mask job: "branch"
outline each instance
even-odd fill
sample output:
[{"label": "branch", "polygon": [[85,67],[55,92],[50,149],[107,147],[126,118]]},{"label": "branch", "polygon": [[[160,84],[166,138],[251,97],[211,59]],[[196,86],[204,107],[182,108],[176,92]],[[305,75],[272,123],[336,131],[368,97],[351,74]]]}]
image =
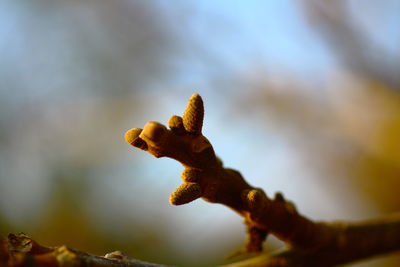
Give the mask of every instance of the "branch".
[{"label": "branch", "polygon": [[[245,248],[247,252],[261,252],[262,244],[268,234],[273,234],[283,241],[292,248],[284,253],[268,257],[272,261],[284,262],[283,257],[287,263],[302,261],[309,263],[311,259],[323,261],[323,266],[342,263],[382,253],[400,249],[400,219],[398,215],[388,219],[374,221],[357,224],[333,223],[314,222],[299,214],[293,204],[285,199],[281,193],[277,193],[273,199],[268,198],[263,190],[249,185],[237,171],[223,167],[222,161],[216,156],[211,144],[202,133],[204,110],[202,98],[196,93],[190,98],[182,117],[174,115],[170,119],[168,123],[170,129],[159,123],[152,121],[147,123],[143,129],[134,128],[126,132],[125,137],[126,141],[133,146],[144,150],[157,157],[168,157],[179,161],[184,167],[181,177],[184,182],[170,195],[170,203],[174,205],[185,204],[194,200],[200,198],[212,203],[218,203],[228,206],[243,217],[248,231],[248,239]],[[292,265],[274,265],[270,266],[292,266]]]},{"label": "branch", "polygon": [[9,234],[7,239],[2,239],[0,236],[0,266],[20,267],[27,266],[42,266],[51,267],[62,266],[77,267],[81,266],[102,267],[108,266],[119,267],[165,267],[165,265],[161,265],[144,262],[131,258],[118,251],[106,254],[104,257],[91,255],[84,252],[68,248],[66,246],[54,247],[47,247],[40,245],[24,234]]},{"label": "branch", "polygon": [[309,267],[316,266],[333,266],[371,257],[381,254],[395,251],[400,249],[400,213],[396,213],[383,218],[353,223],[326,223],[326,226],[331,228],[335,233],[335,238],[318,249],[311,251],[305,251],[294,247],[283,250],[271,255],[263,255],[239,262],[231,264],[225,265],[225,267],[247,267],[254,266],[275,267],[298,266],[305,266]]}]

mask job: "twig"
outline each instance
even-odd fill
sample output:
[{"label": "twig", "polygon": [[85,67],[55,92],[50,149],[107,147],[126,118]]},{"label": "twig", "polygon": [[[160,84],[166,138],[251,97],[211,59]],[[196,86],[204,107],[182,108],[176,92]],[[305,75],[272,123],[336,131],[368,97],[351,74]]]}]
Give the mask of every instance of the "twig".
[{"label": "twig", "polygon": [[161,265],[144,262],[131,258],[118,251],[110,253],[103,257],[91,255],[87,253],[73,249],[67,248],[66,246],[54,247],[47,247],[40,245],[25,234],[9,234],[7,239],[0,238],[0,266],[18,267],[29,266],[39,266],[54,267],[59,266],[78,267],[82,266],[99,267],[111,266],[116,267],[165,267],[165,265]]},{"label": "twig", "polygon": [[321,264],[316,266],[327,266],[351,261],[373,255],[400,249],[400,219],[398,215],[387,219],[356,224],[314,222],[299,214],[293,204],[285,199],[281,193],[277,193],[273,199],[268,198],[262,189],[253,187],[246,182],[238,171],[224,168],[221,160],[216,157],[212,145],[202,133],[204,110],[202,98],[197,94],[193,94],[189,101],[182,117],[174,115],[170,119],[168,123],[170,129],[159,123],[152,121],[147,123],[143,129],[134,128],[126,132],[125,139],[131,145],[146,151],[158,158],[163,157],[170,157],[182,163],[184,170],[181,175],[183,182],[170,196],[170,204],[179,205],[187,203],[201,197],[208,202],[225,204],[243,217],[248,230],[248,240],[246,246],[247,252],[258,252],[262,250],[262,244],[268,233],[275,235],[286,243],[291,249],[281,254],[268,257],[270,263],[276,265],[266,265],[265,260],[262,266],[310,266],[314,262]]},{"label": "twig", "polygon": [[270,255],[263,255],[239,262],[231,264],[225,265],[225,267],[239,267],[262,266],[270,267],[303,266],[311,267],[314,266],[332,266],[351,262],[398,250],[400,249],[400,213],[396,213],[382,218],[354,223],[326,223],[326,226],[330,227],[335,234],[335,238],[318,249],[313,251],[305,251],[294,247],[286,249]]}]

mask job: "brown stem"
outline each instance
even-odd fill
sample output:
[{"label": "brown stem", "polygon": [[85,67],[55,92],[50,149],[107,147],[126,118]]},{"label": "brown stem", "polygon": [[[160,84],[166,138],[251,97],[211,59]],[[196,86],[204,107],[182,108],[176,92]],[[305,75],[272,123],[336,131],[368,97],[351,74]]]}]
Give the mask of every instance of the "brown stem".
[{"label": "brown stem", "polygon": [[177,205],[184,204],[201,197],[208,202],[224,204],[232,209],[245,218],[248,229],[252,229],[249,233],[248,243],[246,246],[248,251],[261,250],[267,232],[271,233],[293,246],[305,249],[315,249],[323,240],[331,238],[329,228],[317,224],[300,215],[292,203],[286,201],[279,192],[271,201],[261,189],[253,187],[246,182],[238,171],[224,168],[222,163],[216,156],[211,144],[201,132],[204,111],[202,98],[196,93],[190,99],[182,118],[175,115],[169,121],[170,130],[156,122],[150,122],[146,124],[143,130],[136,128],[127,131],[125,138],[129,144],[149,152],[156,157],[170,157],[182,163],[185,168],[182,174],[183,184],[171,194],[170,203]]},{"label": "brown stem", "polygon": [[78,267],[82,266],[101,267],[109,266],[120,267],[162,267],[166,265],[163,265],[144,262],[129,257],[118,251],[110,253],[104,256],[96,256],[80,251],[68,248],[66,246],[56,247],[47,247],[40,245],[24,234],[9,234],[7,239],[0,238],[0,266],[18,267],[29,266],[33,267],[38,266],[52,267],[61,266]]},{"label": "brown stem", "polygon": [[[202,98],[196,93],[190,98],[182,118],[176,115],[171,117],[168,123],[170,130],[158,122],[148,122],[143,129],[134,128],[126,132],[125,139],[130,144],[148,152],[156,157],[169,157],[181,162],[185,169],[182,173],[183,184],[176,189],[171,195],[170,202],[175,205],[185,204],[200,197],[209,202],[223,204],[229,207],[245,218],[249,236],[246,248],[248,252],[260,251],[267,234],[271,233],[288,244],[292,248],[282,254],[268,258],[275,261],[284,262],[302,262],[312,263],[320,260],[325,262],[321,266],[346,262],[379,253],[400,249],[400,231],[399,218],[395,216],[394,220],[386,221],[367,222],[363,224],[344,224],[320,223],[314,222],[299,214],[293,204],[285,199],[281,193],[277,193],[273,199],[268,198],[262,189],[253,187],[246,182],[238,171],[224,168],[222,162],[216,157],[212,145],[202,134],[202,130],[204,111]],[[288,265],[270,265],[274,266],[290,266]],[[312,266],[310,265],[294,265],[298,266]]]},{"label": "brown stem", "polygon": [[283,251],[270,255],[263,255],[239,262],[231,264],[225,265],[227,267],[246,267],[255,266],[276,267],[299,266],[332,266],[351,262],[385,253],[396,251],[400,249],[400,213],[396,213],[382,218],[354,223],[325,223],[329,227],[335,232],[335,238],[331,240],[318,249],[313,251],[308,252],[297,248],[289,248]]},{"label": "brown stem", "polygon": [[[234,267],[255,266],[277,267],[300,266],[332,266],[346,263],[384,253],[400,250],[400,212],[384,218],[355,223],[335,222],[314,222],[299,214],[292,203],[284,199],[282,193],[277,193],[273,199],[268,198],[263,190],[250,186],[237,171],[223,167],[222,162],[217,158],[209,141],[202,135],[203,103],[199,95],[193,95],[190,100],[182,118],[178,116],[171,117],[169,124],[171,130],[156,122],[150,122],[142,129],[131,129],[126,134],[127,142],[152,154],[157,157],[167,156],[175,159],[182,163],[185,169],[182,173],[183,184],[171,194],[170,202],[175,205],[185,204],[200,197],[207,201],[226,205],[244,217],[248,232],[248,241],[246,248],[248,252],[256,252],[262,250],[262,244],[268,233],[272,233],[289,245],[287,249],[271,255],[262,255],[226,266]],[[46,247],[40,245],[24,234],[10,234],[7,239],[0,238],[0,266],[20,267],[25,266],[87,266],[98,267],[103,266],[156,267],[165,266],[139,261],[117,251],[110,253],[103,257],[91,255],[65,246],[57,247]]]}]

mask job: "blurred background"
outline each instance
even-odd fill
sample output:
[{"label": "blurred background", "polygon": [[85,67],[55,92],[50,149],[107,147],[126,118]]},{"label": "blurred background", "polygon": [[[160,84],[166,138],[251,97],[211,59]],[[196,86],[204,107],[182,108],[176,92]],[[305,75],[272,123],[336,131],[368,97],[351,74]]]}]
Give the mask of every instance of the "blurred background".
[{"label": "blurred background", "polygon": [[[315,220],[356,220],[379,216],[398,210],[400,197],[400,2],[395,0],[375,1],[290,1],[284,0],[262,1],[200,1],[70,0],[6,0],[0,2],[0,234],[24,232],[47,246],[65,245],[99,255],[119,249],[140,260],[184,266],[210,266],[227,262],[225,257],[243,245],[245,233],[241,218],[225,207],[198,200],[176,208],[168,204],[169,195],[180,183],[181,164],[169,159],[157,159],[126,144],[123,137],[127,129],[143,126],[150,119],[165,123],[172,114],[181,114],[191,93],[200,93],[205,103],[205,119],[203,131],[227,166],[239,170],[251,185],[263,187],[270,197],[278,190],[295,203],[301,213]],[[355,266],[399,266],[400,255],[365,261]],[[268,251],[283,245],[271,237],[265,247]]]}]

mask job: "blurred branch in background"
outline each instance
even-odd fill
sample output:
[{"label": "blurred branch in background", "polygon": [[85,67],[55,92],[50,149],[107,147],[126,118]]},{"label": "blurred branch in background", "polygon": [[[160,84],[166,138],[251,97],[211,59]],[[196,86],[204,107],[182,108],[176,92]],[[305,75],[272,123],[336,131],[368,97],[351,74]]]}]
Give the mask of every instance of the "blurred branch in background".
[{"label": "blurred branch in background", "polygon": [[[169,79],[172,59],[181,49],[176,33],[163,10],[146,2],[118,1],[51,1],[41,0],[32,2],[18,1],[7,1],[2,3],[3,31],[5,39],[1,46],[2,62],[0,66],[1,88],[0,95],[0,171],[0,196],[1,232],[24,231],[32,233],[45,243],[55,244],[62,240],[64,244],[100,253],[111,247],[125,247],[126,251],[134,250],[134,254],[149,257],[155,254],[151,251],[163,245],[157,256],[162,257],[173,254],[165,250],[167,245],[161,241],[165,229],[141,215],[129,214],[132,207],[142,205],[125,203],[119,199],[112,201],[120,187],[108,185],[107,191],[116,190],[115,194],[104,193],[103,189],[110,179],[114,184],[124,184],[128,178],[131,186],[141,181],[122,172],[116,173],[101,171],[107,169],[124,169],[124,162],[119,161],[123,139],[120,133],[124,131],[128,121],[139,118],[140,107],[146,105],[148,89]],[[129,162],[130,166],[140,165],[140,162]],[[154,104],[161,99],[152,98]],[[139,167],[135,175],[141,176]],[[109,219],[95,220],[102,216]],[[134,186],[130,191],[135,192]]]},{"label": "blurred branch in background", "polygon": [[[291,140],[305,166],[309,166],[321,178],[334,187],[350,186],[356,191],[363,192],[365,199],[385,212],[397,210],[399,201],[397,190],[400,182],[399,153],[400,120],[399,69],[400,55],[397,49],[393,49],[396,35],[386,35],[383,44],[379,46],[380,29],[387,34],[393,26],[389,18],[378,21],[371,15],[364,15],[371,20],[367,25],[355,23],[356,18],[366,20],[360,13],[360,9],[372,11],[377,6],[370,2],[358,5],[345,1],[304,1],[302,7],[311,26],[332,51],[338,62],[322,83],[318,78],[308,79],[293,73],[275,73],[268,65],[262,64],[254,67],[252,71],[238,77],[235,81],[245,88],[250,88],[252,93],[242,99],[239,104],[247,115],[265,111],[263,118],[268,129],[273,128]],[[375,12],[379,15],[390,13],[399,13],[389,8],[397,5],[392,0],[381,5],[381,12]]]},{"label": "blurred branch in background", "polygon": [[[400,56],[399,51],[395,44],[395,35],[398,30],[391,22],[395,23],[399,19],[389,15],[392,11],[399,7],[397,1],[389,1],[383,2],[378,6],[371,1],[364,2],[356,1],[327,1],[314,0],[310,1],[302,1],[305,12],[310,22],[310,25],[320,32],[322,38],[326,40],[327,45],[333,49],[338,59],[355,74],[360,75],[362,79],[372,80],[382,83],[386,89],[396,90],[400,90]],[[381,12],[376,12],[374,17],[374,9],[380,9]]]}]

